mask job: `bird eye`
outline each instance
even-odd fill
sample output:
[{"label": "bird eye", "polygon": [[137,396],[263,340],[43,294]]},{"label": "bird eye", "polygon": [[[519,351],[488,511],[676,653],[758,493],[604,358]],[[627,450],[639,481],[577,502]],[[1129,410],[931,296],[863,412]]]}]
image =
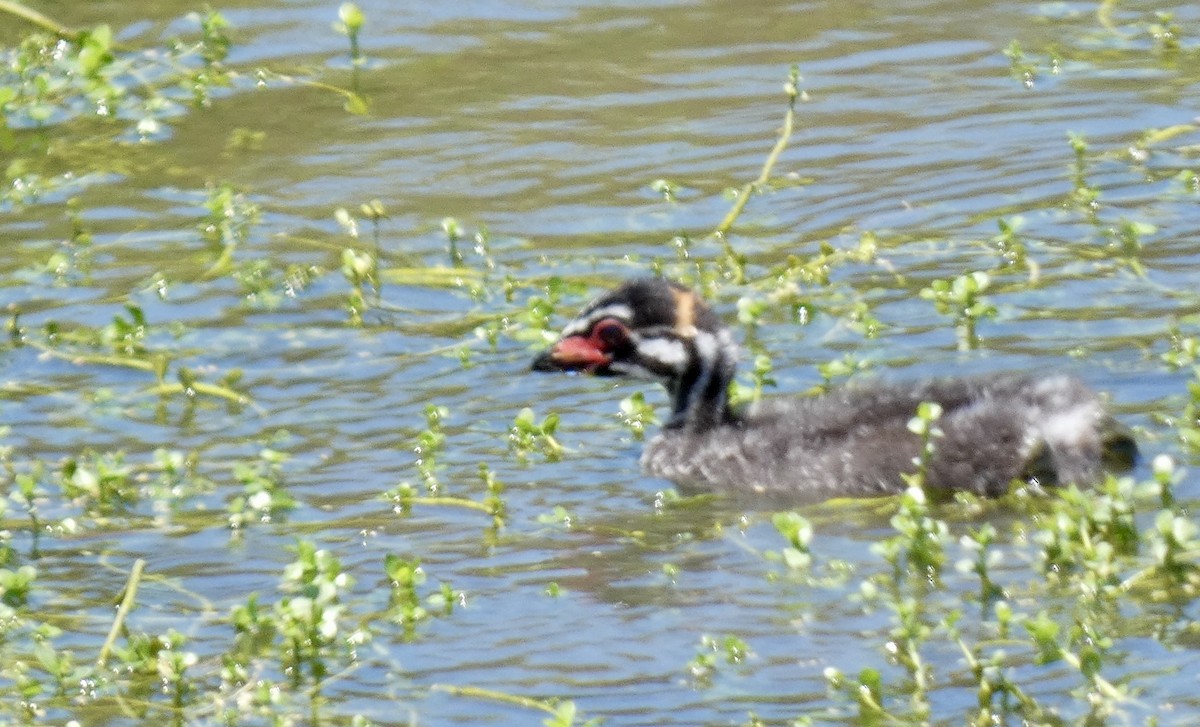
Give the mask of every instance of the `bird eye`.
[{"label": "bird eye", "polygon": [[615,347],[625,342],[628,338],[628,333],[624,324],[617,320],[613,319],[605,319],[600,322],[593,328],[592,336],[610,347]]}]

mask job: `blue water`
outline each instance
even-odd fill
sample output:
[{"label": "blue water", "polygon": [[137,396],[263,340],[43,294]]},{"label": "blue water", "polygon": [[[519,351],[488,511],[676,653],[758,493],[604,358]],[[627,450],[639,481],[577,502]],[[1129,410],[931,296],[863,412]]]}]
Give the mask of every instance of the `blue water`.
[{"label": "blue water", "polygon": [[[585,378],[528,376],[535,336],[517,331],[490,346],[476,329],[498,315],[515,322],[552,275],[583,283],[560,303],[554,326],[603,285],[663,263],[680,274],[673,236],[692,235],[692,260],[712,261],[720,248],[703,237],[730,208],[724,192],[756,177],[787,108],[781,90],[790,63],[800,63],[809,100],[799,105],[796,134],[773,173],[779,184],[752,200],[729,238],[757,270],[878,235],[880,262],[837,267],[828,286],[801,285],[813,308],[806,326],[774,312],[755,333],[783,393],[819,384],[817,365],[850,354],[885,379],[1005,370],[1069,369],[1110,395],[1120,419],[1137,428],[1144,451],[1194,463],[1163,419],[1181,413],[1191,372],[1162,365],[1173,323],[1195,335],[1198,196],[1172,175],[1195,164],[1196,133],[1157,147],[1143,164],[1126,151],[1145,129],[1195,122],[1200,82],[1194,46],[1173,58],[1136,33],[1160,6],[1120,4],[1120,34],[1104,30],[1089,4],[797,3],[363,3],[367,116],[345,114],[340,97],[306,85],[251,82],[256,65],[351,85],[345,40],[330,29],[336,9],[327,3],[244,4],[226,14],[238,29],[229,63],[248,75],[211,105],[170,120],[162,139],[73,159],[88,182],[30,205],[4,207],[0,237],[8,241],[0,298],[32,333],[52,320],[65,330],[104,325],[134,303],[151,323],[146,343],[212,382],[238,368],[253,405],[149,396],[150,373],[47,358],[31,347],[5,349],[0,415],[15,462],[59,461],[115,449],[140,468],[158,447],[195,453],[209,486],[167,503],[145,498],[116,518],[40,538],[41,609],[83,616],[74,650],[96,649],[133,558],[148,560],[133,629],[184,632],[211,677],[233,631],[223,619],[253,592],[272,602],[297,537],[331,549],[357,581],[344,602],[359,617],[388,608],[383,556],[419,558],[429,578],[422,597],[448,582],[464,603],[418,625],[414,640],[384,620],[352,669],[325,684],[328,715],[362,714],[381,724],[535,724],[544,717],[527,709],[448,693],[437,685],[471,686],[532,697],[573,699],[584,715],[622,726],[744,724],[752,712],[774,725],[804,715],[835,724],[849,704],[828,694],[823,669],[874,666],[899,679],[882,652],[890,616],[856,602],[853,582],[821,587],[785,574],[762,554],[784,547],[763,507],[721,501],[655,510],[656,493],[670,486],[637,473],[638,444],[618,420],[617,402],[640,387]],[[465,226],[466,285],[385,282],[361,329],[349,326],[340,249],[375,250],[369,221],[352,239],[333,218],[374,198],[388,210],[378,238],[383,267],[418,268],[450,264],[441,218],[453,215]],[[1195,644],[1133,625],[1109,668],[1143,693],[1129,715],[1191,724]],[[1003,270],[989,296],[999,315],[980,324],[978,348],[960,351],[952,322],[914,294],[933,280],[999,266],[996,219],[1023,219],[1021,234],[1040,276],[1030,285],[1025,267]],[[413,448],[429,403],[449,409],[437,474],[446,494],[482,499],[477,470],[483,461],[505,485],[506,526],[492,541],[483,513],[423,505],[402,518],[382,494],[404,480],[420,486]],[[253,298],[232,276],[202,277],[216,254],[197,231],[209,182],[230,182],[263,211],[234,263],[265,262],[276,302]],[[254,460],[265,445],[289,454],[282,476],[297,508],[231,536],[224,507],[241,489],[230,463]],[[869,545],[891,534],[887,511],[815,509],[817,560],[841,560],[858,576],[886,569]],[[108,22],[130,46],[192,32],[183,7],[95,3],[58,10],[69,25]],[[931,696],[935,723],[959,725],[974,705],[959,652],[941,641],[926,656],[940,674]],[[560,413],[561,461],[513,455],[506,440],[521,408]],[[62,202],[75,193],[94,240],[88,269],[59,282],[40,267],[70,233]],[[1015,676],[1038,698],[1074,719],[1077,679],[1065,666],[1020,663]],[[741,637],[752,655],[698,684],[686,672],[705,635]],[[1087,181],[1101,190],[1099,224],[1071,205],[1071,131],[1089,141]],[[1154,225],[1141,239],[1142,277],[1113,259],[1106,231],[1125,218]],[[1012,536],[998,514],[1007,560],[997,569],[1020,597],[1033,549]],[[1043,66],[1031,89],[1013,76],[1002,50],[1015,39]],[[860,301],[884,324],[874,338],[853,331],[844,315]],[[49,496],[42,509],[47,521],[82,516],[78,505]],[[679,185],[676,203],[665,202],[648,185],[662,177]],[[250,149],[227,146],[240,128],[265,134]],[[740,290],[732,288],[714,304],[732,323]],[[88,130],[84,121],[33,133],[49,139]],[[1198,9],[1178,2],[1176,21],[1196,27]],[[1185,475],[1178,495],[1195,501],[1200,479]],[[971,586],[966,576],[950,576],[949,601]],[[1048,73],[1049,45],[1065,55],[1059,74]],[[471,235],[485,227],[492,271]],[[557,506],[571,513],[572,527],[546,521]],[[506,275],[516,282],[511,302],[501,293]]]}]

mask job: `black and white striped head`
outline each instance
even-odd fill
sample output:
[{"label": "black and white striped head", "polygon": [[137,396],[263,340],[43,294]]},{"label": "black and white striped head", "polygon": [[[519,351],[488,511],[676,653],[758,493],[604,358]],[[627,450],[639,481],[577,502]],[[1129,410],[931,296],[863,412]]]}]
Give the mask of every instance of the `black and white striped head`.
[{"label": "black and white striped head", "polygon": [[579,371],[602,376],[624,375],[662,383],[672,395],[674,412],[669,426],[726,418],[726,389],[733,376],[737,350],[729,331],[717,316],[694,292],[676,283],[660,279],[644,278],[631,280],[591,302],[565,327],[555,346],[534,359],[533,371]]}]

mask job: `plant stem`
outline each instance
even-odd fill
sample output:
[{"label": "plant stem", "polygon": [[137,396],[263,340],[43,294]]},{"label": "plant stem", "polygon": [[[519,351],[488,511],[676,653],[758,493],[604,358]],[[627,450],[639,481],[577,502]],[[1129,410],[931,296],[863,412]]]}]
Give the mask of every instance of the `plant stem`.
[{"label": "plant stem", "polygon": [[779,157],[788,144],[794,128],[795,104],[798,93],[796,86],[799,78],[797,69],[793,68],[788,88],[789,103],[779,138],[764,163],[758,178],[742,187],[733,206],[712,234],[717,237],[723,238],[740,215],[754,190],[769,181],[771,172]]},{"label": "plant stem", "polygon": [[145,560],[139,558],[135,560],[124,590],[124,595],[111,628],[100,652],[98,659],[98,665],[104,666],[118,634],[121,630],[128,615],[134,604],[140,579],[145,566]]},{"label": "plant stem", "polygon": [[472,697],[510,704],[527,708],[544,710],[552,715],[556,710],[545,701],[523,696],[510,694],[494,690],[478,687],[437,684],[432,688],[456,695]]},{"label": "plant stem", "polygon": [[11,14],[67,40],[78,40],[81,33],[62,24],[37,11],[10,0],[0,0],[0,12]]},{"label": "plant stem", "polygon": [[405,501],[407,503],[440,506],[452,506],[475,510],[488,514],[493,514],[493,508],[489,505],[464,498],[448,496],[415,496]]}]

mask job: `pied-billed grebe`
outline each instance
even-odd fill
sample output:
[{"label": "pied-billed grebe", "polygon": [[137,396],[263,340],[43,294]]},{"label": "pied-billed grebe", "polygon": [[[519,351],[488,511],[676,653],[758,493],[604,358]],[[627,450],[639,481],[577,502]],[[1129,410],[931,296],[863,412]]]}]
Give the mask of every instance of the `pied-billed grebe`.
[{"label": "pied-billed grebe", "polygon": [[647,474],[672,480],[684,488],[800,499],[881,495],[904,490],[903,474],[915,471],[922,440],[907,427],[921,402],[935,402],[942,407],[924,484],[932,490],[961,490],[983,495],[1003,494],[1014,480],[1036,479],[1044,484],[1094,483],[1106,466],[1128,466],[1137,450],[1129,434],[1106,413],[1101,399],[1078,379],[1067,375],[1036,376],[1011,374],[849,387],[816,397],[766,399],[741,411],[730,407],[726,394],[734,374],[737,349],[729,330],[697,294],[678,284],[660,279],[634,279],[591,302],[563,331],[557,343],[533,362],[536,371],[581,371],[600,376],[624,375],[661,382],[671,397],[672,414],[661,432],[647,444],[641,462]]}]

